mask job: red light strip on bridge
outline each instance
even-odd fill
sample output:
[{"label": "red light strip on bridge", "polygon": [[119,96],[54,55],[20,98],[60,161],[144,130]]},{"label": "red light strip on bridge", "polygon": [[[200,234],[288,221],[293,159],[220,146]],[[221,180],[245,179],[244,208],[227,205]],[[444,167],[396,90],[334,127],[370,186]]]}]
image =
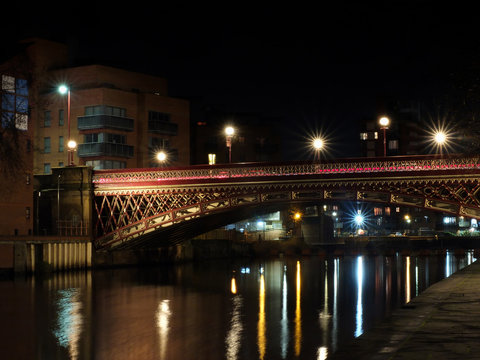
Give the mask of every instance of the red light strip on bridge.
[{"label": "red light strip on bridge", "polygon": [[[169,170],[161,171],[143,170],[130,172],[146,176],[117,176],[117,174],[123,174],[113,172],[113,177],[104,176],[94,177],[93,182],[100,184],[149,181],[184,181],[214,179],[244,178],[263,177],[295,176],[304,175],[329,174],[346,173],[344,174],[357,173],[380,173],[412,171],[458,170],[461,169],[471,170],[480,168],[480,164],[476,163],[469,163],[467,164],[453,164],[393,166],[383,167],[355,167],[333,168],[318,168],[325,165],[309,164],[315,171],[308,171],[294,172],[288,171],[289,166],[282,167],[284,171],[279,171],[278,167],[268,171],[268,169],[252,169],[244,168],[244,171],[239,173],[236,171],[243,168],[222,169],[217,170],[213,168],[208,175],[187,175],[198,170],[187,170],[174,171]],[[172,176],[160,177],[155,173],[174,174],[180,172],[185,172],[187,176]]]}]

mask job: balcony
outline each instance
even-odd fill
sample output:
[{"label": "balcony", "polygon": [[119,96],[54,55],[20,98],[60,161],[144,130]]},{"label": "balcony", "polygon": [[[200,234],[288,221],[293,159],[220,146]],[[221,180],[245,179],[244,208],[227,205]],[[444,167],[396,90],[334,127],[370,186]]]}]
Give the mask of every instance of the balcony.
[{"label": "balcony", "polygon": [[134,147],[129,145],[113,143],[87,143],[85,144],[79,144],[77,152],[78,152],[78,156],[82,158],[86,157],[105,156],[119,157],[128,158],[132,158],[134,155]]},{"label": "balcony", "polygon": [[134,120],[130,118],[123,117],[110,115],[88,115],[79,117],[78,118],[78,130],[104,129],[114,129],[126,131],[134,131]]},{"label": "balcony", "polygon": [[178,131],[178,124],[167,121],[161,121],[155,120],[157,121],[149,121],[148,124],[148,131],[152,133],[167,135],[177,135]]}]

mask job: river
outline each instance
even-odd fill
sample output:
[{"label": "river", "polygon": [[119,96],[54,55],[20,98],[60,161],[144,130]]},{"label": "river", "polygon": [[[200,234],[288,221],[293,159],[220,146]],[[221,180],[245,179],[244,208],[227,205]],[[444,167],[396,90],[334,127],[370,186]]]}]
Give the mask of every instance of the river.
[{"label": "river", "polygon": [[424,256],[366,256],[277,258],[266,260],[251,259],[221,260],[151,268],[130,268],[75,272],[41,277],[26,276],[0,280],[0,359],[169,359],[324,359],[389,315],[394,309],[405,304],[429,286],[474,261],[473,253],[468,251],[458,257],[452,253]]}]

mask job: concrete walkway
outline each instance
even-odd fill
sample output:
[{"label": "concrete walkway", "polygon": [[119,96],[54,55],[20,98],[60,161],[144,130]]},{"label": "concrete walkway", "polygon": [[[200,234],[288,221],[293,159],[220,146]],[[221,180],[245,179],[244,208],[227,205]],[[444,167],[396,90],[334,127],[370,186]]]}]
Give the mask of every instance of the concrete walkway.
[{"label": "concrete walkway", "polygon": [[357,360],[364,359],[375,360],[382,359],[419,359],[423,360],[432,359],[436,360],[451,359],[480,359],[480,260],[430,287],[404,307],[395,311],[391,317],[353,341],[350,345],[327,358],[334,360],[353,359]]}]

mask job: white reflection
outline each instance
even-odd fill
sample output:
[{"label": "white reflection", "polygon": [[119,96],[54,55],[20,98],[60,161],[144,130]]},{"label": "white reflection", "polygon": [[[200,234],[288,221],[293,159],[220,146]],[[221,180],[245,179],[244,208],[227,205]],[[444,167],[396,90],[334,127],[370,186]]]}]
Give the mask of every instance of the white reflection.
[{"label": "white reflection", "polygon": [[363,257],[360,255],[357,259],[357,289],[358,287],[357,295],[357,299],[356,320],[356,324],[355,337],[359,337],[363,332],[363,309],[362,298],[363,276]]},{"label": "white reflection", "polygon": [[227,358],[229,360],[233,360],[238,358],[238,354],[241,346],[241,339],[243,328],[241,320],[241,316],[242,300],[241,296],[236,296],[232,298],[233,308],[232,317],[230,322],[231,326],[226,338]]},{"label": "white reflection", "polygon": [[70,359],[77,359],[79,355],[79,341],[83,326],[83,317],[81,313],[82,307],[80,299],[80,289],[75,288],[58,290],[60,297],[57,303],[59,309],[58,312],[57,325],[54,333],[60,345],[69,349]]},{"label": "white reflection", "polygon": [[283,277],[282,292],[282,306],[281,329],[281,348],[282,358],[285,359],[287,355],[288,343],[288,334],[287,301],[287,284],[286,267],[284,267]]},{"label": "white reflection", "polygon": [[418,296],[419,294],[419,284],[418,267],[418,259],[416,259],[415,272],[415,296]]},{"label": "white reflection", "polygon": [[296,298],[295,321],[295,355],[296,357],[300,356],[302,335],[301,328],[301,278],[300,263],[301,262],[297,261],[296,278]]},{"label": "white reflection", "polygon": [[334,262],[334,282],[333,305],[333,320],[332,333],[333,331],[332,338],[332,350],[334,353],[337,349],[337,345],[338,331],[337,327],[338,321],[338,316],[337,303],[338,293],[339,271],[339,259],[335,259]]},{"label": "white reflection", "polygon": [[451,257],[449,251],[446,252],[445,273],[445,277],[449,277],[451,274],[451,269],[450,265],[451,261]]},{"label": "white reflection", "polygon": [[406,267],[405,286],[405,301],[406,303],[410,302],[411,298],[410,285],[410,256],[407,256],[406,259]]},{"label": "white reflection", "polygon": [[328,356],[328,348],[323,346],[321,348],[320,346],[317,352],[317,360],[326,360]]},{"label": "white reflection", "polygon": [[[327,344],[328,338],[327,340],[327,335],[329,331],[328,327],[331,316],[329,312],[328,305],[328,264],[325,260],[324,284],[324,304],[323,311],[321,311],[319,315],[320,329],[321,327],[323,337],[322,342],[324,345]],[[328,352],[326,347],[322,346],[317,350],[318,355],[318,359],[324,359],[327,357],[322,357]]]},{"label": "white reflection", "polygon": [[159,347],[160,359],[165,359],[165,354],[167,347],[169,328],[169,322],[171,314],[169,300],[163,300],[159,302],[156,314],[157,325],[158,329],[159,337]]},{"label": "white reflection", "polygon": [[260,357],[260,360],[264,360],[266,349],[266,334],[265,311],[265,281],[264,276],[262,270],[262,274],[260,277],[259,301],[258,329],[258,339],[257,339]]}]

